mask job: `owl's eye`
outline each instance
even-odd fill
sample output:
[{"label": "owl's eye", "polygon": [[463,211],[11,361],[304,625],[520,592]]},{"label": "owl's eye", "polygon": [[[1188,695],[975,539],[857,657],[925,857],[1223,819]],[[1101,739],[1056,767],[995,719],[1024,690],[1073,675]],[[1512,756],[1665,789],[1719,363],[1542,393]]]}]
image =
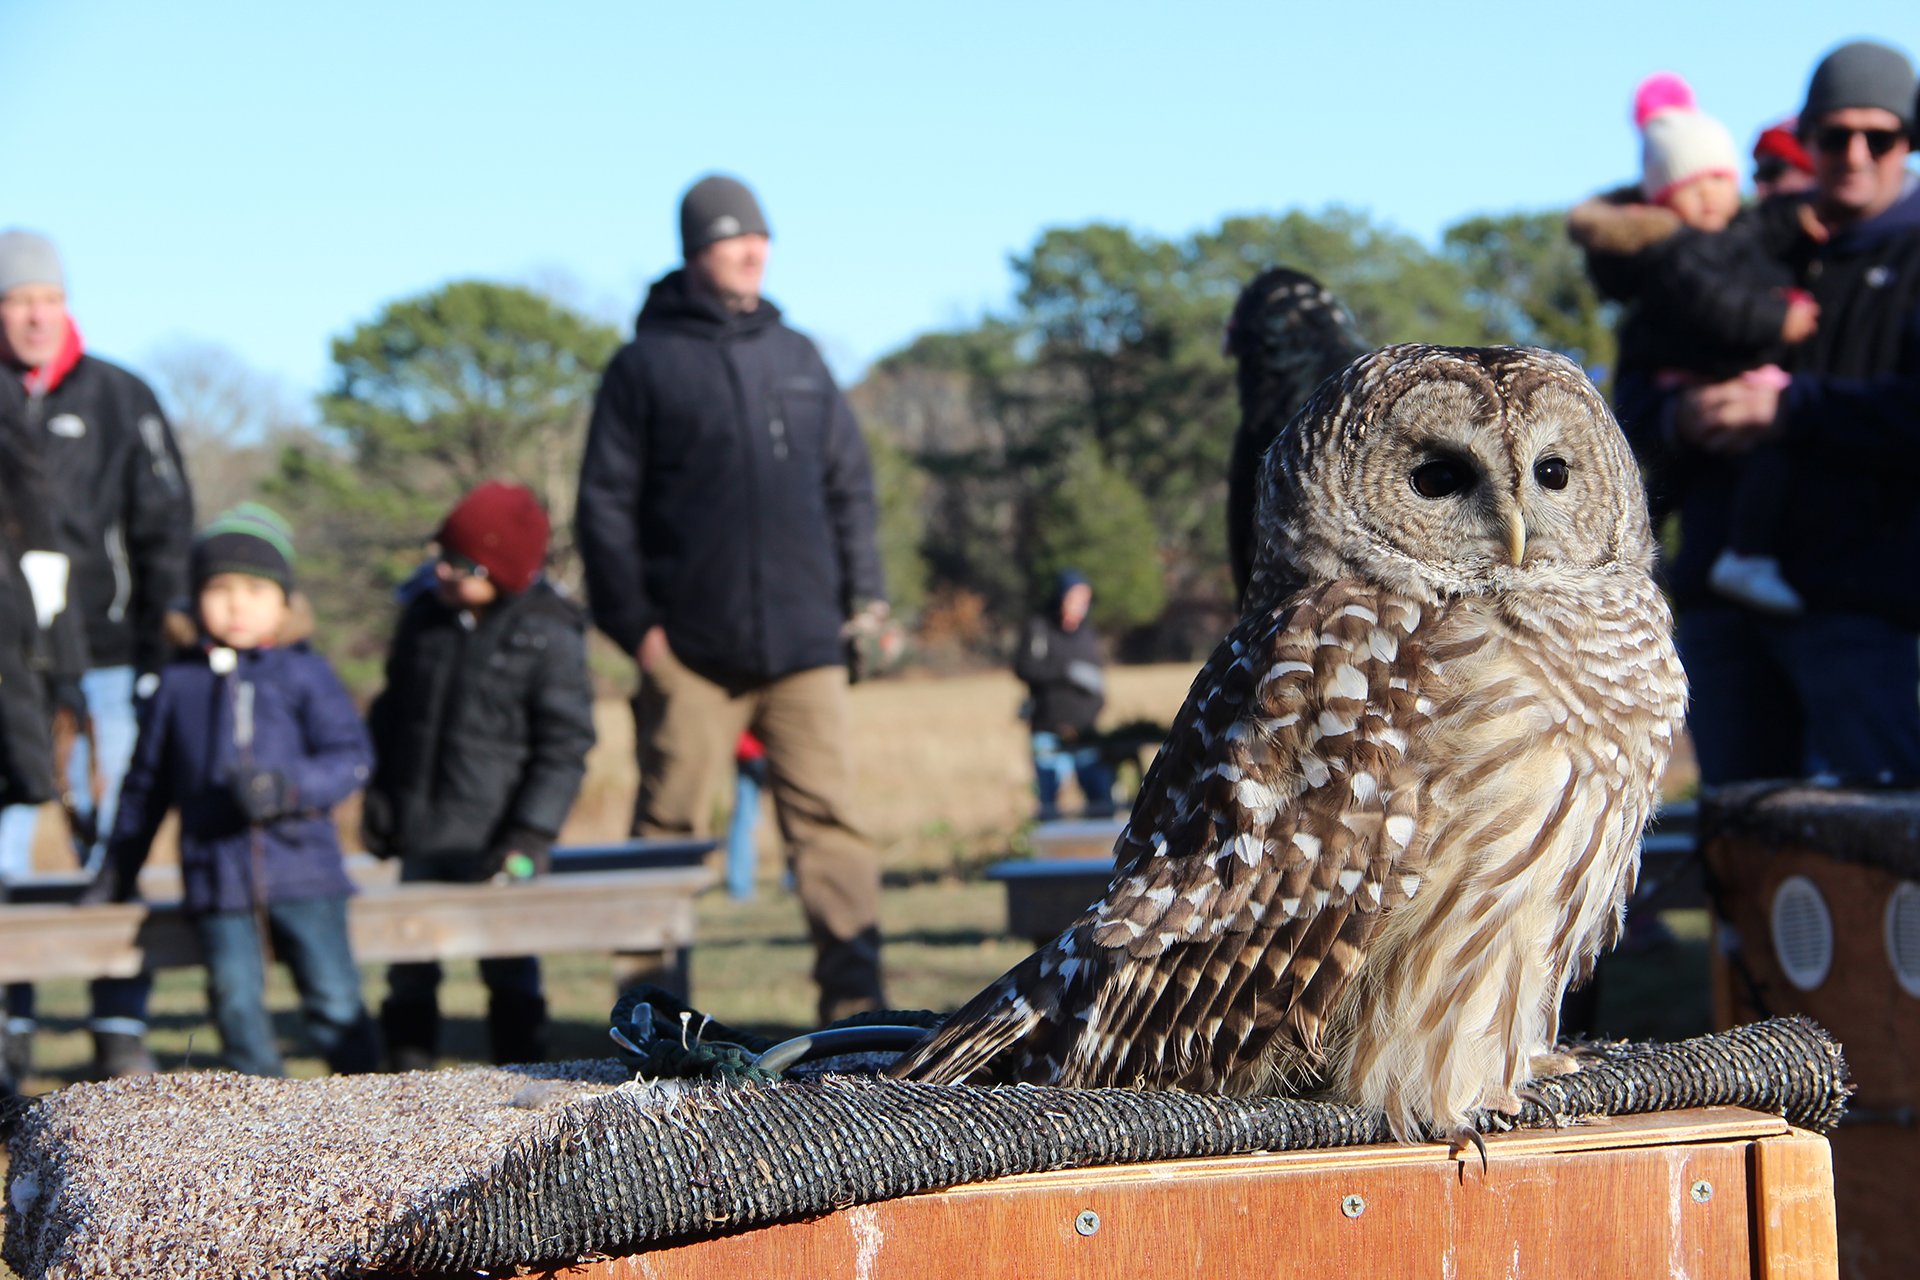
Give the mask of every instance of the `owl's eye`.
[{"label": "owl's eye", "polygon": [[1473,471],[1468,463],[1459,458],[1442,456],[1427,461],[1414,469],[1410,477],[1412,487],[1420,496],[1431,499],[1440,499],[1457,493],[1469,487],[1473,481]]},{"label": "owl's eye", "polygon": [[1534,468],[1534,477],[1544,487],[1551,490],[1563,490],[1569,481],[1569,466],[1562,458],[1549,456],[1537,462]]}]

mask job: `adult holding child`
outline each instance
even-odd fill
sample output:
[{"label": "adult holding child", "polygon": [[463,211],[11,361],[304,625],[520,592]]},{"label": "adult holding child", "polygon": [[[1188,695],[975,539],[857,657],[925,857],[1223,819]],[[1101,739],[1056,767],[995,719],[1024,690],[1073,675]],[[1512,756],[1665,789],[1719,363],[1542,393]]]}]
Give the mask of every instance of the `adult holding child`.
[{"label": "adult holding child", "polygon": [[[1679,634],[1704,732],[1696,731],[1704,773],[1749,777],[1825,771],[1849,779],[1914,781],[1920,777],[1920,514],[1911,497],[1920,473],[1920,182],[1907,169],[1915,111],[1916,75],[1906,55],[1884,44],[1855,41],[1825,56],[1810,79],[1798,126],[1816,169],[1813,192],[1763,205],[1762,218],[1803,228],[1787,258],[1821,309],[1821,327],[1786,363],[1792,379],[1784,388],[1729,381],[1685,392],[1672,422],[1679,446],[1714,460],[1740,456],[1775,440],[1794,458],[1794,489],[1782,525],[1783,567],[1809,601],[1806,617],[1749,631],[1745,619],[1707,609],[1683,618]],[[1769,715],[1782,694],[1793,716]]]},{"label": "adult holding child", "polygon": [[[1818,309],[1818,328],[1782,358],[1785,379],[1725,378],[1655,396],[1647,409],[1621,417],[1679,515],[1681,548],[1667,575],[1680,613],[1677,637],[1692,685],[1691,727],[1705,782],[1825,774],[1853,781],[1920,781],[1920,508],[1913,496],[1920,479],[1920,182],[1907,169],[1915,111],[1916,77],[1908,56],[1884,44],[1864,41],[1840,46],[1820,61],[1810,79],[1797,125],[1816,172],[1812,192],[1773,198],[1750,213]],[[1782,574],[1804,605],[1798,616],[1764,618],[1718,595],[1708,585],[1713,562],[1731,539],[1740,461],[1764,446],[1783,450],[1791,467],[1773,545]]]},{"label": "adult holding child", "polygon": [[813,344],[788,326],[761,290],[769,248],[769,225],[754,194],[737,180],[715,175],[694,184],[680,204],[684,265],[653,284],[632,339],[611,361],[596,397],[580,479],[577,530],[594,622],[640,665],[637,707],[641,780],[633,831],[642,837],[705,834],[740,732],[749,727],[765,745],[770,789],[815,950],[820,1017],[827,1022],[882,1005],[877,855],[852,818],[845,638],[851,625],[885,617],[884,587],[874,534],[875,502],[868,452],[849,408]]}]

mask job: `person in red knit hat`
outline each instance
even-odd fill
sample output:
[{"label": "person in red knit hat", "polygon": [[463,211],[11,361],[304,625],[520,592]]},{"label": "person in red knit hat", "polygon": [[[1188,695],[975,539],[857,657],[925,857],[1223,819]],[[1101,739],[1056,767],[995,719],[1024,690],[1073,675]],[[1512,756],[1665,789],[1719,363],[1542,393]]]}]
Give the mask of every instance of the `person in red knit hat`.
[{"label": "person in red knit hat", "polygon": [[1799,138],[1797,117],[1791,116],[1764,129],[1757,138],[1752,153],[1754,168],[1752,178],[1756,197],[1763,199],[1775,195],[1813,190],[1816,184],[1813,159]]},{"label": "person in red knit hat", "polygon": [[[550,531],[549,518],[532,492],[517,484],[488,481],[454,506],[435,536],[440,556],[407,592],[386,665],[386,686],[368,712],[377,765],[364,802],[363,835],[370,852],[402,859],[402,881],[514,882],[540,875],[584,777],[586,754],[595,739],[584,643],[585,616],[542,577]],[[538,960],[530,956],[480,960],[480,973],[489,991],[489,1034],[495,1062],[539,1061],[545,1056],[546,1009]],[[392,965],[381,1019],[390,1065],[400,1070],[432,1067],[438,1050],[440,967],[426,962]]]}]

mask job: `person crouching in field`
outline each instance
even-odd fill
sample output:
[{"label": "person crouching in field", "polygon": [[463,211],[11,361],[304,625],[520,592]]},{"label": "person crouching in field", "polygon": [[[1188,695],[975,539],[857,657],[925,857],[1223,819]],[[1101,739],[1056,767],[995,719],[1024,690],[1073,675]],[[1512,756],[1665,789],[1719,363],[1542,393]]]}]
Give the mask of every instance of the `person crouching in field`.
[{"label": "person crouching in field", "polygon": [[373,1070],[378,1054],[348,936],[347,901],[352,890],[331,816],[332,808],[366,783],[372,758],[367,736],[354,704],[327,662],[294,634],[291,531],[275,512],[246,502],[211,522],[193,543],[190,566],[199,635],[163,668],[156,691],[140,715],[137,745],[121,794],[103,871],[87,895],[90,900],[128,900],[163,816],[178,808],[183,902],[205,949],[210,1003],[228,1066],[252,1075],[284,1074],[264,996],[265,961],[277,956],[293,971],[308,1039],[337,1073]]},{"label": "person crouching in field", "polygon": [[[362,831],[370,851],[402,860],[402,881],[521,881],[546,871],[551,846],[576,797],[595,736],[584,643],[585,616],[540,576],[550,533],[549,518],[526,487],[489,481],[454,506],[436,536],[441,556],[403,595],[402,612],[387,660],[386,685],[368,715],[378,763],[366,800]],[[496,1063],[538,1061],[545,1056],[546,1009],[537,957],[484,957],[478,967],[488,989],[490,1049]],[[422,962],[393,964],[380,1020],[393,1069],[431,1068],[438,1047],[440,966]]]}]

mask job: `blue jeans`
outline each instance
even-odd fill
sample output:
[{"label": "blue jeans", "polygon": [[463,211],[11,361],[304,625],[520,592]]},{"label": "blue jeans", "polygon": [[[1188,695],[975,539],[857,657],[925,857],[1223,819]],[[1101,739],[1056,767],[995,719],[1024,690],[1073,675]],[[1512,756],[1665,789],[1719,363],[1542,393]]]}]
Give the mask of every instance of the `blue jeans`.
[{"label": "blue jeans", "polygon": [[762,759],[738,761],[733,808],[726,841],[727,883],[730,898],[748,900],[754,897],[757,865],[757,848],[755,833],[760,817],[760,795],[767,778],[767,762]]},{"label": "blue jeans", "polygon": [[[93,738],[79,740],[70,760],[68,784],[83,814],[92,805],[89,751],[97,752],[103,787],[99,807],[94,813],[97,839],[85,855],[86,870],[98,870],[114,820],[118,796],[137,741],[137,718],[134,703],[136,672],[131,666],[93,668],[82,676],[81,685],[93,725]],[[95,980],[91,985],[93,1031],[145,1035],[151,976],[143,974],[133,978]],[[31,870],[31,847],[36,809],[13,805],[0,816],[0,866],[8,877]],[[33,988],[27,984],[9,986],[6,999],[10,1017],[30,1026],[33,1016]]]},{"label": "blue jeans", "polygon": [[1678,619],[1677,643],[1692,686],[1689,724],[1704,784],[1715,785],[1746,780],[1824,775],[1848,782],[1920,782],[1920,635],[1867,615],[1816,613],[1797,618],[1769,619],[1738,608],[1706,606],[1690,609]]},{"label": "blue jeans", "polygon": [[1058,816],[1057,799],[1060,787],[1070,775],[1075,777],[1085,798],[1087,817],[1105,817],[1114,814],[1112,794],[1114,771],[1102,758],[1100,751],[1092,746],[1066,747],[1054,733],[1033,732],[1031,742],[1040,812],[1043,819]]},{"label": "blue jeans", "polygon": [[[347,927],[347,900],[344,896],[311,898],[270,904],[267,911],[274,955],[289,966],[298,992],[307,1038],[334,1071],[366,1071],[374,1069],[376,1053],[371,1023],[362,1006],[360,976],[352,957]],[[209,1002],[228,1067],[250,1075],[279,1076],[285,1072],[265,1002],[265,969],[255,914],[249,911],[202,913],[193,918],[206,953]]]}]

